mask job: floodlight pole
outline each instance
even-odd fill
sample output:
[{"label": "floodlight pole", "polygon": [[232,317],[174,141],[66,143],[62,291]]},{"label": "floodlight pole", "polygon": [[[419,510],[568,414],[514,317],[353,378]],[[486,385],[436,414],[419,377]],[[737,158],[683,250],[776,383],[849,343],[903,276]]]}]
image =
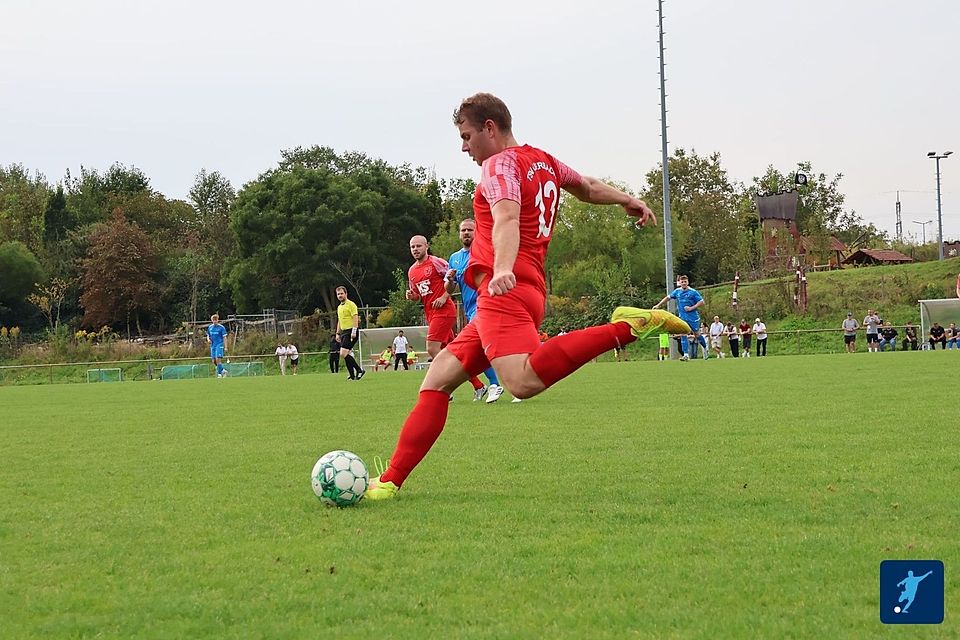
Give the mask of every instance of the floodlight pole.
[{"label": "floodlight pole", "polygon": [[937,202],[938,220],[938,260],[944,260],[944,251],[942,225],[941,181],[940,166],[940,160],[945,158],[952,154],[952,151],[946,151],[942,153],[930,152],[927,154],[929,158],[935,159],[936,163]]},{"label": "floodlight pole", "polygon": [[[672,237],[672,229],[670,207],[670,193],[668,159],[667,118],[665,84],[664,40],[663,21],[663,0],[658,0],[659,40],[660,89],[662,156],[663,206],[663,224],[665,259],[665,277],[666,293],[670,293],[675,289],[673,266]],[[668,309],[672,312],[676,313],[676,303],[671,298],[668,302]]]}]

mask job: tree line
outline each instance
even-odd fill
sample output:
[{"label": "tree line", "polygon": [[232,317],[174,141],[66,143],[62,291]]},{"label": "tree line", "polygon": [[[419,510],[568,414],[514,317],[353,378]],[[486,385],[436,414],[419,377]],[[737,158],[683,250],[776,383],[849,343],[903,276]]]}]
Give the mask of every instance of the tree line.
[{"label": "tree line", "polygon": [[[433,253],[444,258],[460,247],[456,230],[461,219],[471,216],[475,182],[469,178],[439,179],[423,167],[395,166],[358,152],[338,153],[326,146],[282,150],[280,162],[237,190],[220,172],[199,170],[185,200],[169,198],[152,187],[149,178],[138,168],[117,163],[105,170],[83,168],[54,182],[18,164],[0,167],[0,323],[29,331],[110,327],[124,335],[173,332],[183,321],[203,319],[211,313],[250,313],[269,308],[330,311],[336,307],[335,287],[344,283],[357,303],[372,306],[391,305],[395,321],[411,311],[399,295],[410,260],[407,239],[418,233],[431,238]],[[676,271],[689,274],[695,283],[707,284],[731,279],[736,271],[754,273],[763,267],[762,241],[753,195],[795,187],[801,192],[798,225],[802,234],[871,246],[888,246],[888,237],[845,207],[840,175],[817,173],[809,162],[797,165],[809,178],[805,185],[794,187],[795,172],[783,173],[771,167],[747,185],[731,181],[717,153],[705,156],[678,148],[669,159]],[[604,307],[624,299],[640,303],[659,298],[665,276],[661,228],[636,230],[618,208],[590,205],[565,198],[547,263],[554,323],[565,323],[564,311],[585,322],[584,300],[596,300]],[[659,216],[662,211],[662,176],[659,164],[648,172],[643,190],[617,185],[645,199]]]}]

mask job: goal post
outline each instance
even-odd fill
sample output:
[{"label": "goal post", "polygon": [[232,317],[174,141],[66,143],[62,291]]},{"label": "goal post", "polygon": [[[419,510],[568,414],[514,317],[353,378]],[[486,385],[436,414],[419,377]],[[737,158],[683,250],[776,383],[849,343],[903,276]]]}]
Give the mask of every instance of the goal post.
[{"label": "goal post", "polygon": [[244,362],[224,363],[223,367],[228,377],[239,377],[264,376],[264,363],[261,361],[253,361],[251,362]]},{"label": "goal post", "polygon": [[192,364],[170,365],[162,367],[160,375],[160,380],[190,379],[201,378],[205,378],[210,376],[208,363],[202,364]]},{"label": "goal post", "polygon": [[86,373],[88,383],[95,382],[117,382],[122,381],[122,368],[96,368],[94,369],[88,369]]}]

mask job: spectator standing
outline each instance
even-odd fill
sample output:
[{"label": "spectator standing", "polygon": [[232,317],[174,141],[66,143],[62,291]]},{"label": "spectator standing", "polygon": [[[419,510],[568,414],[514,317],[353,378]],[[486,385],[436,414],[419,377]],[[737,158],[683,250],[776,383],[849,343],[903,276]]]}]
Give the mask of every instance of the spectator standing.
[{"label": "spectator standing", "polygon": [[945,349],[946,345],[945,330],[938,322],[934,322],[929,332],[929,342],[931,350],[934,350],[937,343],[941,344],[941,349]]},{"label": "spectator standing", "polygon": [[879,331],[882,321],[872,308],[870,309],[862,322],[866,332],[866,339],[868,346],[868,352],[879,352]]},{"label": "spectator standing", "polygon": [[290,364],[293,376],[297,376],[297,369],[299,361],[299,353],[297,347],[292,342],[288,342],[286,349],[286,355]]},{"label": "spectator standing", "polygon": [[724,357],[722,349],[722,338],[725,331],[725,326],[720,320],[719,316],[715,315],[709,329],[710,345],[718,359]]},{"label": "spectator standing", "polygon": [[847,318],[842,322],[843,336],[845,349],[847,353],[856,353],[856,342],[857,332],[860,327],[859,323],[853,316],[853,312],[847,312]]},{"label": "spectator standing", "polygon": [[907,322],[905,329],[905,333],[901,349],[905,350],[909,349],[913,350],[917,350],[919,345],[916,329],[911,322]]},{"label": "spectator standing", "polygon": [[402,330],[399,330],[397,335],[394,339],[393,343],[394,361],[394,371],[398,370],[399,364],[403,366],[404,370],[409,370],[407,358],[407,352],[409,343]]},{"label": "spectator standing", "polygon": [[752,328],[752,332],[756,337],[756,356],[761,357],[766,355],[767,337],[767,331],[765,323],[764,324],[758,316]]},{"label": "spectator standing", "polygon": [[329,367],[331,373],[339,373],[340,363],[341,333],[338,331],[331,336],[329,343]]},{"label": "spectator standing", "polygon": [[752,331],[751,325],[744,320],[746,319],[741,319],[738,329],[740,333],[743,351],[743,358],[749,358],[750,354]]},{"label": "spectator standing", "polygon": [[287,354],[286,347],[281,341],[277,347],[274,354],[278,357],[279,367],[282,375],[286,375],[286,368]]},{"label": "spectator standing", "polygon": [[740,333],[738,327],[731,321],[726,324],[724,333],[727,335],[732,358],[740,358]]},{"label": "spectator standing", "polygon": [[888,344],[893,352],[896,350],[896,340],[898,333],[896,329],[892,327],[890,322],[886,320],[880,330],[881,340],[879,344],[879,350],[883,352]]}]

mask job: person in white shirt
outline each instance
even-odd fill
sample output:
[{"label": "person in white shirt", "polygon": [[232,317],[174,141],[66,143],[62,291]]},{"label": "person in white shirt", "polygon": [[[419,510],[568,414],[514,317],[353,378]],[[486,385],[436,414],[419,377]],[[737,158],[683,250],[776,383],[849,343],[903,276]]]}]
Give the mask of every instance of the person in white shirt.
[{"label": "person in white shirt", "polygon": [[766,326],[758,316],[752,328],[752,332],[756,338],[756,344],[755,355],[759,357],[766,355],[767,335],[766,330]]},{"label": "person in white shirt", "polygon": [[865,329],[868,352],[879,352],[879,330],[883,322],[873,309],[870,309],[864,319],[862,325]]},{"label": "person in white shirt", "polygon": [[299,360],[299,354],[296,346],[291,342],[286,346],[286,354],[292,369],[292,375],[297,376],[297,368]]},{"label": "person in white shirt", "polygon": [[275,354],[278,358],[281,375],[286,375],[286,369],[287,353],[285,345],[281,341],[278,345],[275,351]]},{"label": "person in white shirt", "polygon": [[722,349],[722,337],[726,326],[720,321],[719,316],[714,315],[712,323],[709,328],[709,332],[711,347],[718,358],[723,358],[724,356]]},{"label": "person in white shirt", "polygon": [[407,356],[408,345],[409,343],[402,330],[400,330],[395,338],[393,342],[394,364],[394,371],[398,370],[398,366],[402,363],[404,370],[409,370]]}]

